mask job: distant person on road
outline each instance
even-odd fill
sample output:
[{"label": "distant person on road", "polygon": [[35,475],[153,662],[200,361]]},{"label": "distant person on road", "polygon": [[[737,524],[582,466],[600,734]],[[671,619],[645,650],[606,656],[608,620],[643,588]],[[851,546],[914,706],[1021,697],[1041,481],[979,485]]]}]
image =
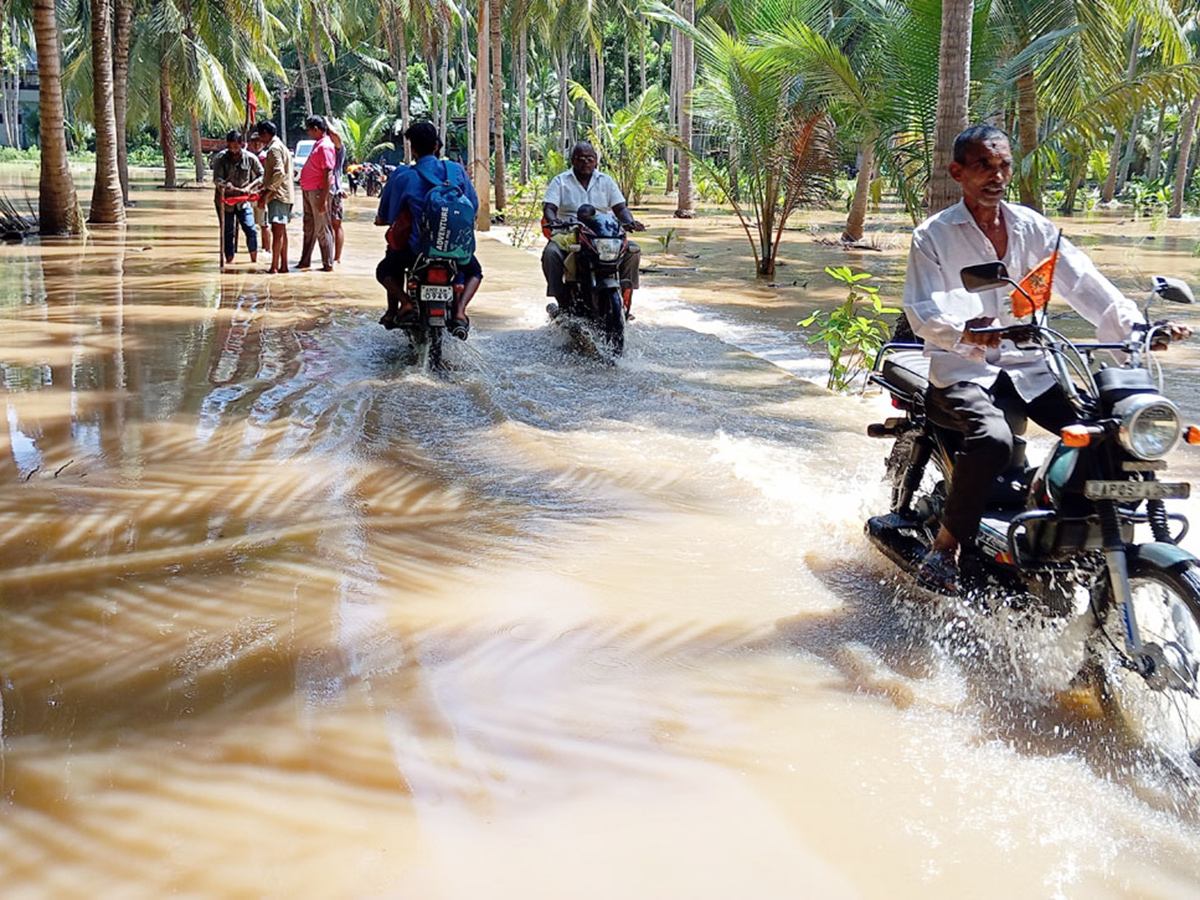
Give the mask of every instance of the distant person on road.
[{"label": "distant person on road", "polygon": [[275,124],[269,120],[258,123],[259,134],[266,137],[263,184],[259,205],[265,210],[266,218],[272,233],[272,259],[270,273],[288,273],[288,234],[287,229],[293,210],[293,165],[290,151],[279,137]]},{"label": "distant person on road", "polygon": [[[635,231],[644,231],[644,225],[635,220],[617,183],[607,174],[597,171],[598,158],[594,146],[582,141],[575,144],[571,152],[571,169],[556,176],[547,187],[543,207],[545,223],[552,226],[561,220],[574,218],[582,205],[589,204],[599,212],[610,212],[624,225]],[[546,295],[555,298],[560,308],[566,309],[570,302],[564,276],[568,251],[552,237],[542,253],[542,268],[547,283]],[[640,248],[631,240],[628,244],[628,255],[621,265],[620,280],[627,313],[630,309],[632,291],[639,287]]]},{"label": "distant person on road", "polygon": [[333,271],[334,241],[330,220],[330,209],[334,170],[336,165],[336,149],[329,135],[326,121],[322,116],[314,115],[305,120],[308,137],[316,142],[301,171],[300,182],[304,203],[302,252],[297,268],[310,269],[314,242],[319,246],[322,260],[322,271]]},{"label": "distant person on road", "polygon": [[[262,250],[269,253],[272,247],[270,226],[267,220],[265,207],[260,202],[252,205],[255,223],[259,233],[259,240]],[[264,141],[259,131],[255,129],[250,132],[247,139],[247,149],[258,158],[260,163],[264,163],[264,175],[266,154]]]},{"label": "distant person on road", "polygon": [[[416,313],[404,285],[407,270],[417,261],[421,237],[417,225],[421,220],[426,197],[433,186],[448,183],[457,187],[478,211],[478,197],[461,164],[437,158],[442,144],[436,128],[431,122],[422,121],[412,124],[406,133],[415,161],[411,167],[394,167],[386,185],[390,192],[381,199],[380,216],[390,216],[389,251],[377,268],[377,279],[388,291],[388,308],[379,323],[390,329],[401,326]],[[449,330],[458,338],[465,339],[470,329],[466,309],[482,282],[482,268],[473,254],[470,261],[459,270],[464,279],[464,290],[454,300],[450,313]]]},{"label": "distant person on road", "polygon": [[215,198],[219,214],[224,217],[224,244],[223,248],[226,264],[232,263],[236,254],[238,226],[244,231],[251,262],[257,262],[258,239],[252,207],[248,199],[231,204],[223,202],[225,197],[247,196],[258,189],[263,177],[263,167],[256,156],[245,149],[240,131],[230,130],[226,137],[226,149],[217,155],[213,164],[213,176],[216,189]]}]

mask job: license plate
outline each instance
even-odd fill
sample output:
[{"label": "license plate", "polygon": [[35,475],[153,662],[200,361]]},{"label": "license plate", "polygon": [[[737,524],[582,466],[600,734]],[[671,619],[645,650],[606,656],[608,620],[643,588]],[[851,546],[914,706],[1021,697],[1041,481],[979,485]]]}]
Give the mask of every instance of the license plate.
[{"label": "license plate", "polygon": [[1186,483],[1167,483],[1155,481],[1086,481],[1084,492],[1086,498],[1094,500],[1140,500],[1187,499],[1190,495],[1190,485]]},{"label": "license plate", "polygon": [[446,286],[441,286],[421,285],[421,299],[428,302],[434,302],[449,303],[453,297],[453,288]]}]

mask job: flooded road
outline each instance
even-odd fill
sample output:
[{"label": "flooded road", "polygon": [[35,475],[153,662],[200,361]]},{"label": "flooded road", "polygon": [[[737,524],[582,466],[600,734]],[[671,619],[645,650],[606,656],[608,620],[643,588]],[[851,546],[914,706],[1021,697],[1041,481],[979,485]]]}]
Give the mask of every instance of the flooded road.
[{"label": "flooded road", "polygon": [[[1191,897],[1200,892],[1200,790],[1124,744],[1085,696],[1065,691],[1069,666],[1038,630],[987,640],[955,614],[931,614],[890,582],[890,568],[862,539],[862,520],[883,507],[882,445],[862,436],[878,401],[836,397],[735,345],[738,304],[719,316],[665,278],[648,280],[625,358],[614,369],[576,356],[546,324],[537,260],[494,241],[480,241],[486,282],[473,308],[472,341],[447,347],[450,376],[433,378],[414,367],[404,339],[375,325],[382,304],[372,273],[382,240],[365,199],[350,203],[346,263],[339,272],[267,277],[242,262],[220,277],[207,193],[142,191],[128,230],[0,249],[0,356],[5,414],[0,512],[0,875],[6,896],[521,897]],[[1175,376],[1186,381],[1193,358],[1180,354]]]}]

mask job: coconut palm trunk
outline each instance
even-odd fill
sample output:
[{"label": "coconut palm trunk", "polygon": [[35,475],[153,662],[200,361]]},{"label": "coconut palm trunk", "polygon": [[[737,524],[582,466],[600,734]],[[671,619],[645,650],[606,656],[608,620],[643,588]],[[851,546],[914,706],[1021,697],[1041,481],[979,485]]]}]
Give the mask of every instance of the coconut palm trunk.
[{"label": "coconut palm trunk", "polygon": [[1166,111],[1166,103],[1161,103],[1159,110],[1155,136],[1150,153],[1147,175],[1148,179],[1152,181],[1156,180],[1160,173],[1164,143],[1164,127]]},{"label": "coconut palm trunk", "polygon": [[169,61],[169,36],[163,35],[159,41],[159,57],[160,143],[164,159],[165,171],[164,188],[173,189],[177,187],[175,125],[173,116],[172,83]]},{"label": "coconut palm trunk", "polygon": [[54,0],[34,0],[33,21],[39,68],[39,106],[41,171],[39,181],[39,225],[42,234],[77,234],[84,230],[83,217],[68,162],[61,77],[61,60]]},{"label": "coconut palm trunk", "polygon": [[1021,173],[1019,179],[1019,194],[1021,203],[1039,212],[1042,212],[1042,200],[1036,168],[1031,162],[1038,145],[1038,113],[1035,76],[1030,68],[1017,77],[1017,89],[1018,141],[1021,153]]},{"label": "coconut palm trunk", "polygon": [[1200,96],[1197,96],[1187,111],[1183,126],[1179,152],[1176,164],[1173,194],[1169,212],[1170,218],[1180,218],[1189,174],[1189,162],[1196,129],[1198,115],[1200,115]]},{"label": "coconut palm trunk", "polygon": [[306,116],[311,117],[314,113],[311,89],[305,59],[305,53],[298,38],[296,39],[296,48],[298,65],[301,81],[302,90],[305,102]]},{"label": "coconut palm trunk", "polygon": [[[450,34],[448,21],[442,20],[442,38],[440,82],[441,100],[439,112],[439,134],[444,145],[448,126],[449,68],[450,56]],[[469,78],[468,80],[468,109],[469,107]]]},{"label": "coconut palm trunk", "polygon": [[568,83],[570,75],[568,49],[564,42],[560,50],[558,72],[558,91],[560,130],[560,148],[565,155],[569,153],[570,137],[568,115]]},{"label": "coconut palm trunk", "polygon": [[647,88],[646,23],[644,19],[639,15],[637,19],[638,25],[639,53],[640,52],[639,66],[640,80],[640,94],[645,94]]},{"label": "coconut palm trunk", "polygon": [[[1109,204],[1115,198],[1122,149],[1124,140],[1124,133],[1123,123],[1117,122],[1116,127],[1116,133],[1110,150],[1109,167],[1108,174],[1101,191],[1101,201]],[[1140,18],[1135,21],[1130,46],[1126,71],[1126,80],[1132,80],[1136,74],[1140,48],[1140,40],[1142,32],[1142,23]]]},{"label": "coconut palm trunk", "polygon": [[112,0],[90,0],[93,83],[93,121],[96,133],[96,163],[92,199],[88,222],[95,224],[118,224],[124,221],[124,204],[117,155],[117,134],[114,103],[112,29]]},{"label": "coconut palm trunk", "polygon": [[317,20],[317,11],[314,4],[310,19],[310,29],[316,68],[317,68],[322,92],[322,97],[324,104],[324,112],[327,117],[333,114],[330,94],[325,66],[323,60],[322,44],[319,26]]},{"label": "coconut palm trunk", "polygon": [[954,139],[967,125],[970,76],[970,58],[974,4],[971,0],[944,0],[942,8],[937,110],[935,122],[928,202],[928,212],[932,214],[961,200],[961,190],[949,173]]},{"label": "coconut palm trunk", "polygon": [[[680,38],[681,62],[681,82],[679,99],[679,139],[685,147],[692,147],[692,127],[691,96],[694,86],[695,71],[694,58],[694,41],[690,35],[684,34]],[[692,161],[688,152],[680,155],[677,208],[674,214],[677,218],[690,218],[694,216],[694,208],[692,174]],[[690,24],[694,22],[695,10],[695,0],[683,0],[683,17]]]},{"label": "coconut palm trunk", "polygon": [[523,11],[519,29],[518,45],[517,78],[518,101],[520,112],[520,152],[519,181],[521,185],[527,184],[530,178],[529,128],[528,105],[528,30],[526,16]]},{"label": "coconut palm trunk", "polygon": [[[671,62],[669,88],[668,119],[668,130],[677,130],[678,122],[680,71],[680,36],[674,28],[670,30],[671,49]],[[669,195],[675,191],[675,166],[676,152],[673,144],[668,144],[665,157],[666,169],[665,192]],[[682,0],[675,0],[675,13],[681,14]]]},{"label": "coconut palm trunk", "polygon": [[870,136],[860,144],[859,155],[859,169],[850,209],[842,237],[843,241],[851,243],[860,241],[863,237],[863,228],[869,200],[872,171],[874,167],[874,137]]},{"label": "coconut palm trunk", "polygon": [[495,208],[498,213],[506,207],[506,162],[504,132],[504,89],[502,31],[503,0],[490,0],[490,21],[492,80],[491,86],[492,132],[495,147],[494,156],[494,176]]},{"label": "coconut palm trunk", "polygon": [[1136,154],[1136,142],[1140,129],[1143,109],[1139,106],[1135,112],[1120,163],[1117,179],[1116,192],[1121,192],[1128,178],[1132,163]]},{"label": "coconut palm trunk", "polygon": [[189,111],[190,121],[190,143],[194,161],[195,179],[197,183],[204,183],[206,171],[205,162],[202,146],[202,137],[197,109],[193,106]]},{"label": "coconut palm trunk", "polygon": [[127,140],[128,89],[133,15],[133,0],[115,0],[114,9],[113,76],[113,92],[117,147],[117,160],[123,203],[129,204],[129,182]]},{"label": "coconut palm trunk", "polygon": [[489,231],[491,214],[490,205],[489,165],[490,151],[490,103],[489,48],[490,0],[479,0],[477,27],[475,119],[476,147],[473,162],[472,180],[479,199],[476,227],[481,231]]},{"label": "coconut palm trunk", "polygon": [[1101,189],[1101,201],[1105,203],[1111,203],[1115,196],[1120,153],[1124,137],[1123,130],[1118,126],[1109,151],[1109,158],[1108,173]]},{"label": "coconut palm trunk", "polygon": [[[464,91],[466,102],[467,138],[464,156],[468,173],[473,177],[474,165],[477,149],[471,75],[471,57],[467,15],[462,15],[461,20],[461,45],[463,60],[462,66]],[[448,78],[443,78],[443,116],[448,115],[449,85]]]},{"label": "coconut palm trunk", "polygon": [[[396,19],[396,31],[399,63],[398,72],[401,125],[402,133],[406,133],[410,123],[410,101],[408,83],[408,51],[404,24]],[[411,151],[406,140],[402,141],[406,163],[411,163]]]}]

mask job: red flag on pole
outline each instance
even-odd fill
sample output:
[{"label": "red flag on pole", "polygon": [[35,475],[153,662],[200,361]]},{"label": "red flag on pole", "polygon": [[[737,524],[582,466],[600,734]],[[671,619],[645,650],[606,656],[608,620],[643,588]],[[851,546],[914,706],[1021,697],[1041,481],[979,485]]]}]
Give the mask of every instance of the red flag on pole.
[{"label": "red flag on pole", "polygon": [[257,105],[255,93],[252,84],[248,81],[247,94],[247,102],[248,120],[251,125],[255,124],[257,112]]},{"label": "red flag on pole", "polygon": [[1059,254],[1058,244],[1061,240],[1061,230],[1053,253],[1034,267],[1020,283],[1021,290],[1011,291],[1012,312],[1016,318],[1027,316],[1044,307],[1050,299],[1054,272]]}]

